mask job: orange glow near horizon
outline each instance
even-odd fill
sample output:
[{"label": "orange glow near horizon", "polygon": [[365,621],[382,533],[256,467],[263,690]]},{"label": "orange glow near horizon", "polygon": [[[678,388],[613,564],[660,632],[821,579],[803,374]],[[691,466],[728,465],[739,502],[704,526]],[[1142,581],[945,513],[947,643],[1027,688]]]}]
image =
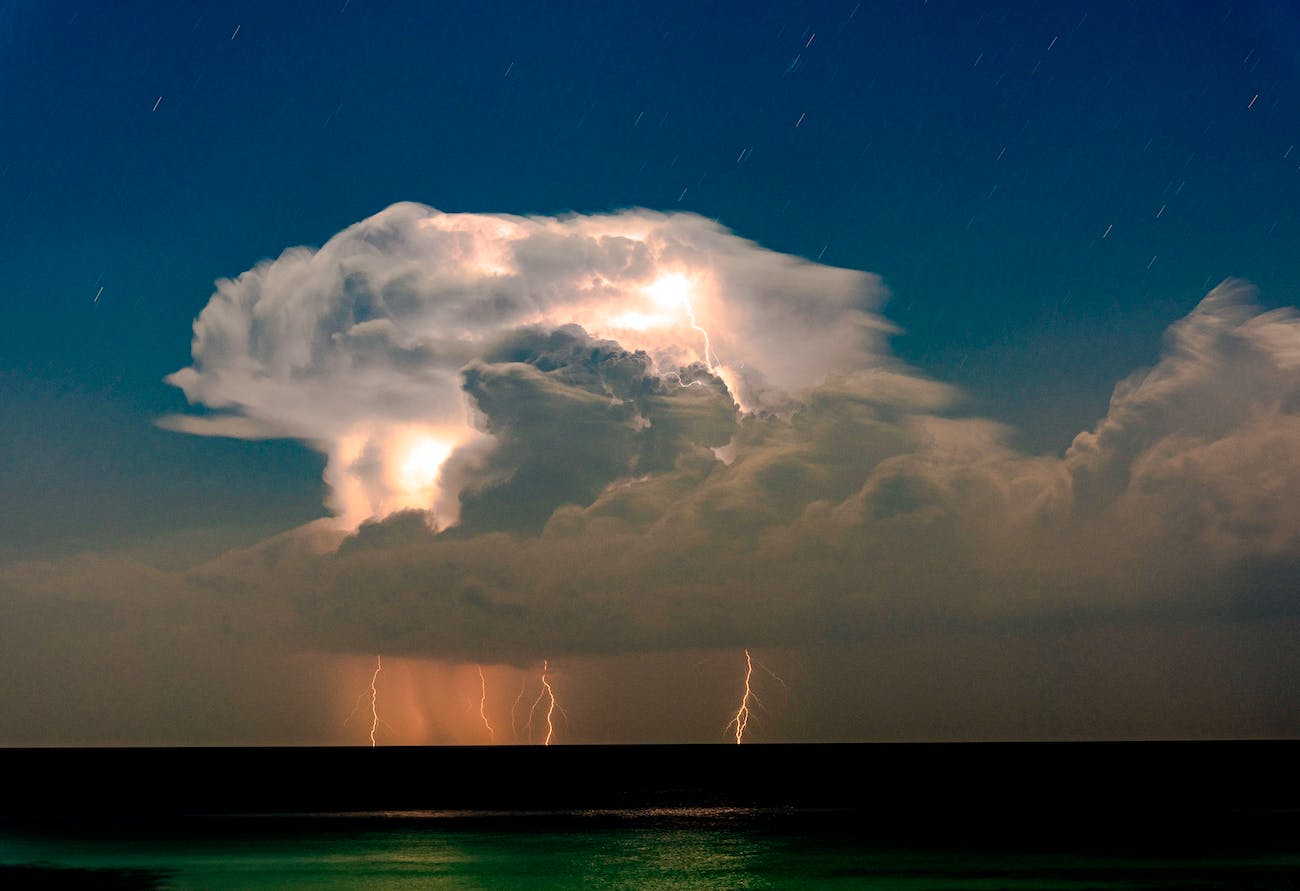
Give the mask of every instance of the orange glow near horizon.
[{"label": "orange glow near horizon", "polygon": [[[499,662],[454,661],[435,657],[394,653],[386,653],[316,654],[311,657],[326,709],[318,736],[303,737],[332,745],[404,746],[567,745],[579,743],[690,742],[722,741],[739,744],[781,738],[783,707],[789,703],[791,677],[777,650],[695,650],[653,655],[571,655],[529,663],[524,659]],[[686,689],[696,694],[683,701]]]},{"label": "orange glow near horizon", "polygon": [[[549,692],[539,677],[540,664],[530,666],[449,661],[432,657],[384,655],[329,657],[335,694],[332,699],[342,728],[334,744],[360,744],[373,746],[448,745],[462,746],[542,743],[549,729],[553,744],[561,738],[560,718],[566,717],[553,668],[547,662],[545,671]],[[526,720],[533,719],[532,740],[526,739]],[[528,707],[539,694],[540,698],[530,716]],[[359,739],[355,725],[364,723]],[[545,726],[548,713],[552,720],[549,728]]]}]

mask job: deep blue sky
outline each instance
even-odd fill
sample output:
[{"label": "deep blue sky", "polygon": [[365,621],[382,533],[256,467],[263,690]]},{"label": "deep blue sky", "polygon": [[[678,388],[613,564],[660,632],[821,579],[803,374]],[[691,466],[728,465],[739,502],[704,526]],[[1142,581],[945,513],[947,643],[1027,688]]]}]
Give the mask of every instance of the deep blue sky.
[{"label": "deep blue sky", "polygon": [[1256,281],[1268,306],[1300,302],[1300,12],[1281,2],[931,2],[430,4],[426,3],[100,3],[9,0],[0,5],[0,246],[7,315],[0,337],[0,500],[12,506],[0,518],[0,557],[123,543],[202,526],[278,529],[321,513],[320,459],[298,444],[204,441],[154,429],[151,420],[184,402],[161,378],[189,362],[190,324],[219,277],[234,275],[293,244],[314,244],[396,200],[417,200],[448,211],[547,213],[639,206],[701,213],[768,247],[881,274],[895,295],[884,311],[906,331],[893,344],[903,358],[970,393],[968,409],[1014,423],[1026,449],[1059,453],[1103,412],[1114,381],[1156,357],[1162,332],[1228,274]]}]

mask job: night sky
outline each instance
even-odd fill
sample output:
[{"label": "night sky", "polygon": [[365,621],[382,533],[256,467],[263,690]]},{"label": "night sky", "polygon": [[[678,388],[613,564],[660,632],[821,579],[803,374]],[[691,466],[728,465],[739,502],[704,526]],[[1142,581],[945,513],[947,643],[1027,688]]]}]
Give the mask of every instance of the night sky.
[{"label": "night sky", "polygon": [[[519,714],[543,694],[543,659],[563,710],[559,742],[732,741],[750,649],[760,699],[745,740],[1292,737],[1300,733],[1300,323],[1300,9],[1286,2],[833,2],[774,4],[86,3],[10,0],[0,6],[0,253],[8,310],[0,347],[0,744],[369,743],[372,671],[381,743],[528,742]],[[648,295],[666,311],[700,311],[640,340],[611,308]]]}]

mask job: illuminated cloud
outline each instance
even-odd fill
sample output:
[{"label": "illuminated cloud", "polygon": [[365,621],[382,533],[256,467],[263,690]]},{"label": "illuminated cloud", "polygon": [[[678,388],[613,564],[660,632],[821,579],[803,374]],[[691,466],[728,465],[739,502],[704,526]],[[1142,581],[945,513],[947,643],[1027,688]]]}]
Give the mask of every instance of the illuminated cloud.
[{"label": "illuminated cloud", "polygon": [[[295,251],[221,286],[196,326],[195,365],[174,377],[208,413],[168,420],[170,427],[231,436],[298,436],[326,451],[335,505],[355,530],[318,522],[178,572],[106,556],[0,566],[0,666],[11,679],[39,670],[40,696],[13,684],[9,741],[156,741],[160,724],[174,741],[366,741],[347,720],[383,653],[390,741],[484,741],[477,665],[487,666],[494,725],[517,734],[510,705],[546,658],[565,666],[564,697],[589,695],[585,740],[627,726],[630,739],[660,738],[623,691],[647,688],[650,662],[700,693],[685,739],[716,739],[736,705],[735,674],[688,676],[672,654],[785,650],[808,668],[794,703],[807,710],[816,739],[1038,734],[1069,701],[1075,735],[1294,733],[1294,686],[1257,680],[1300,670],[1293,639],[1300,622],[1300,316],[1258,310],[1248,285],[1226,281],[1169,330],[1159,362],[1121,382],[1104,417],[1060,456],[1022,454],[996,421],[956,415],[959,393],[890,359],[864,303],[875,293],[871,278],[769,254],[695,217],[630,215],[561,221],[429,216],[427,209],[400,205],[312,252]],[[581,281],[600,253],[583,230],[616,224],[641,233],[641,245],[712,245],[710,275],[736,284],[741,300],[703,289],[691,307],[710,336],[710,356],[689,318],[666,330],[604,330],[597,316],[624,309],[605,294],[548,315],[536,308],[563,304],[556,281]],[[676,274],[634,264],[620,295],[652,302],[682,286]],[[801,376],[780,365],[782,344],[822,336],[819,364]],[[865,722],[844,696],[895,702]],[[769,331],[761,323],[782,290],[797,296]],[[1036,678],[1044,670],[1067,673],[1044,703]],[[456,263],[430,264],[423,232]],[[118,686],[136,691],[128,706],[112,706]],[[624,257],[652,249],[621,244]]]},{"label": "illuminated cloud", "polygon": [[173,429],[222,435],[297,437],[325,451],[332,504],[350,534],[334,552],[296,548],[293,537],[221,559],[188,574],[198,587],[272,592],[296,617],[283,627],[305,647],[522,661],[565,653],[759,645],[803,646],[868,638],[886,628],[1056,621],[1063,616],[1294,608],[1273,581],[1300,559],[1300,323],[1292,311],[1260,312],[1247,285],[1226,281],[1172,328],[1159,363],[1119,383],[1106,416],[1060,457],[1021,454],[997,422],[949,415],[960,394],[892,360],[884,341],[890,327],[869,312],[883,292],[874,278],[769,252],[700,217],[647,212],[549,218],[446,214],[403,203],[348,229],[317,251],[296,249],[223,283],[195,324],[194,364],[169,378],[210,413],[169,418]]},{"label": "illuminated cloud", "polygon": [[[567,491],[554,479],[545,500],[589,502],[600,485],[671,457],[670,436],[692,434],[682,424],[698,399],[668,392],[669,388],[726,391],[742,410],[779,409],[829,375],[879,365],[888,327],[870,312],[883,293],[874,277],[770,252],[698,216],[634,210],[610,215],[529,218],[503,215],[444,214],[418,204],[398,204],[338,234],[318,250],[295,248],[231,280],[223,280],[194,325],[193,364],[167,378],[207,414],[167,417],[162,425],[189,433],[247,438],[290,437],[306,441],[326,454],[331,506],[347,527],[403,509],[431,509],[443,528],[459,521],[462,496],[530,471],[527,462],[548,461],[553,471],[576,464],[510,440],[541,436],[563,452],[562,433],[618,439],[625,465],[606,468]],[[593,442],[584,449],[596,466],[617,459]],[[503,494],[481,493],[478,504]]]},{"label": "illuminated cloud", "polygon": [[[829,665],[873,665],[879,651],[910,666],[910,682],[876,695],[902,697],[894,715],[910,715],[935,674],[999,664],[1011,713],[1034,694],[1003,655],[1018,651],[1031,675],[1043,664],[1034,641],[1060,641],[1090,667],[1072,682],[1079,697],[1125,685],[1129,669],[1144,676],[1142,691],[1118,695],[1112,732],[1168,732],[1169,720],[1140,723],[1188,665],[1187,641],[1199,641],[1232,679],[1299,669],[1290,632],[1300,621],[1300,318],[1294,310],[1260,311],[1247,284],[1226,281],[1169,330],[1159,361],[1118,384],[1106,415],[1059,456],[1024,454],[1000,423],[957,414],[960,393],[893,360],[872,307],[882,293],[874,278],[770,253],[698,217],[644,212],[562,219],[451,215],[400,204],[342,233],[317,251],[298,249],[223,283],[195,324],[194,364],[172,376],[200,412],[166,419],[168,428],[207,435],[299,438],[324,452],[336,516],[176,573],[106,557],[0,567],[0,667],[15,677],[52,648],[84,652],[95,678],[51,662],[41,669],[118,741],[150,738],[139,722],[162,721],[206,688],[234,685],[269,716],[300,707],[301,740],[335,739],[375,656],[481,696],[476,662],[509,686],[545,660],[582,660],[641,684],[640,662],[687,650],[780,648]],[[1280,681],[1252,715],[1216,673],[1189,733],[1294,728],[1294,699]],[[407,741],[479,741],[485,727],[450,691],[435,708],[413,680],[405,689]],[[177,680],[128,716],[106,714],[93,683],[123,661]],[[840,714],[841,676],[824,694],[822,717]],[[292,680],[280,701],[261,680],[269,670]],[[205,732],[223,740],[229,723],[215,710]],[[41,715],[41,704],[11,695],[19,714]],[[927,725],[962,735],[941,708]],[[509,694],[493,717],[506,728]],[[717,701],[735,711],[731,687]]]},{"label": "illuminated cloud", "polygon": [[1229,281],[1170,330],[1165,354],[1154,367],[1119,384],[1107,415],[1060,458],[1018,453],[1000,424],[942,416],[954,396],[946,387],[894,369],[834,376],[805,392],[792,413],[740,416],[724,464],[706,449],[680,450],[671,466],[603,487],[591,502],[555,505],[540,528],[505,534],[485,522],[462,534],[436,535],[410,516],[369,523],[334,554],[313,565],[312,584],[298,602],[327,646],[522,659],[557,653],[757,645],[801,646],[872,639],[886,629],[978,626],[989,621],[1022,626],[1144,615],[1294,614],[1300,605],[1280,584],[1300,563],[1300,387],[1295,374],[1300,322],[1292,311],[1260,313],[1245,286]]},{"label": "illuminated cloud", "polygon": [[1300,390],[1300,317],[1292,307],[1262,313],[1254,303],[1252,287],[1232,280],[1213,290],[1191,314],[1168,329],[1162,362],[1149,371],[1136,373],[1116,387],[1108,414],[1094,431],[1077,436],[1066,458],[1081,513],[1092,511],[1168,544],[1229,558],[1242,555],[1268,556],[1300,553]]}]

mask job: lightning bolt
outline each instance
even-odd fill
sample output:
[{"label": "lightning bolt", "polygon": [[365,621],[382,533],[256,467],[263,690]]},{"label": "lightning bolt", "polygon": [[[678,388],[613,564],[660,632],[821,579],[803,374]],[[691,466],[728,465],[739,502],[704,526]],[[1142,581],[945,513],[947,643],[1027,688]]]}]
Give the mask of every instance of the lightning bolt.
[{"label": "lightning bolt", "polygon": [[679,372],[675,371],[669,371],[664,374],[664,377],[672,378],[677,383],[679,387],[684,389],[696,386],[703,387],[703,382],[699,380],[693,380],[688,383],[683,381]]},{"label": "lightning bolt", "polygon": [[544,659],[543,673],[541,679],[549,699],[549,704],[546,717],[547,725],[547,734],[544,745],[549,746],[553,736],[553,714],[556,707],[556,703],[553,688],[552,690],[546,671],[547,667],[547,663]]},{"label": "lightning bolt", "polygon": [[709,335],[706,329],[698,325],[693,308],[688,298],[683,295],[682,302],[691,328],[701,334],[704,340],[704,358],[710,372],[715,373],[721,362],[717,356],[712,350]]},{"label": "lightning bolt", "polygon": [[775,680],[788,692],[790,688],[788,683],[780,676],[775,673],[771,668],[764,663],[758,660],[754,660],[756,664]]},{"label": "lightning bolt", "polygon": [[[558,707],[555,695],[549,679],[549,660],[544,660],[541,675],[541,682],[542,688],[530,709],[527,726],[529,740],[531,741],[534,715],[539,704],[545,699],[549,699],[546,713],[547,733],[543,745],[549,746],[553,738],[554,730],[553,716]],[[561,707],[561,714],[565,713]]]},{"label": "lightning bolt", "polygon": [[671,274],[662,277],[647,287],[647,293],[662,307],[680,308],[685,314],[691,329],[699,333],[704,341],[704,361],[711,373],[716,373],[722,362],[712,348],[708,331],[699,324],[690,297],[692,283],[682,274]]},{"label": "lightning bolt", "polygon": [[521,685],[520,690],[512,706],[511,715],[512,734],[514,742],[518,744],[518,732],[517,713],[518,707],[526,691],[527,679],[526,675],[521,678]]},{"label": "lightning bolt", "polygon": [[744,649],[747,667],[744,682],[744,691],[740,705],[736,713],[723,729],[735,728],[735,740],[737,745],[741,744],[751,714],[750,705],[751,698],[756,700],[751,688],[751,682],[753,671],[753,663],[749,651]]},{"label": "lightning bolt", "polygon": [[364,690],[358,695],[353,708],[343,722],[343,726],[347,726],[360,710],[362,701],[366,694]]},{"label": "lightning bolt", "polygon": [[376,733],[380,719],[379,718],[377,707],[377,678],[382,669],[382,662],[381,655],[377,655],[377,661],[376,668],[371,679],[371,698],[372,724],[370,732],[370,742],[372,747],[377,747]]},{"label": "lightning bolt", "polygon": [[480,680],[481,694],[479,709],[480,716],[490,736],[491,743],[495,744],[495,732],[486,715],[485,709],[486,697],[486,683],[484,674],[481,665],[477,667]]}]

